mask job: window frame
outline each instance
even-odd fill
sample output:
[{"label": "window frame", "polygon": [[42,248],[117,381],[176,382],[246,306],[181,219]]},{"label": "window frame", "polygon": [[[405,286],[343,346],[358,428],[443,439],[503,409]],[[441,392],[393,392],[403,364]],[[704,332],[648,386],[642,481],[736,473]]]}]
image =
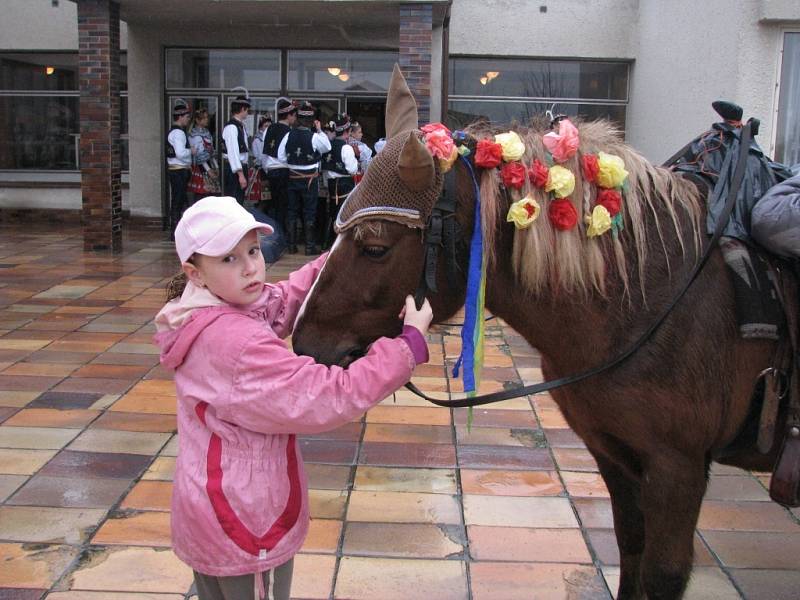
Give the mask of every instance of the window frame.
[{"label": "window frame", "polygon": [[[786,40],[787,34],[795,34],[800,35],[800,27],[794,26],[785,26],[780,29],[780,33],[778,37],[776,51],[775,78],[775,82],[773,98],[773,111],[771,121],[771,132],[769,148],[769,156],[777,161],[779,160],[776,155],[778,139],[778,129],[780,114],[779,115],[783,69],[783,58],[786,45]],[[786,157],[781,157],[779,162],[783,162]],[[800,127],[800,118],[796,126]],[[800,114],[800,106],[798,106],[798,111]]]}]

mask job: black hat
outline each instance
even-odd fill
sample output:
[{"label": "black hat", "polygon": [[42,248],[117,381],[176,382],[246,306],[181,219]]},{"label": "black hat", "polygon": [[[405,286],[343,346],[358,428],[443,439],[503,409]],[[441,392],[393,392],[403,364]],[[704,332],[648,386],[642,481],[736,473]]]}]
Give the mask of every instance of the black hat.
[{"label": "black hat", "polygon": [[338,114],[334,122],[335,126],[334,130],[337,135],[341,135],[350,129],[351,123],[348,115],[344,114]]},{"label": "black hat", "polygon": [[743,111],[742,107],[732,102],[723,100],[718,100],[713,102],[712,103],[712,107],[723,119],[731,121],[741,121],[743,115]]},{"label": "black hat", "polygon": [[297,113],[299,117],[312,118],[315,116],[315,108],[311,103],[307,101],[303,101],[298,109]]},{"label": "black hat", "polygon": [[242,95],[238,95],[233,101],[249,108],[251,107],[251,101],[249,97],[250,96]]},{"label": "black hat", "polygon": [[277,101],[277,113],[279,116],[284,115],[288,115],[297,110],[294,102],[289,99],[284,97],[280,97]]},{"label": "black hat", "polygon": [[173,106],[172,112],[173,118],[177,118],[185,115],[191,113],[191,109],[186,101],[180,98],[177,98]]}]

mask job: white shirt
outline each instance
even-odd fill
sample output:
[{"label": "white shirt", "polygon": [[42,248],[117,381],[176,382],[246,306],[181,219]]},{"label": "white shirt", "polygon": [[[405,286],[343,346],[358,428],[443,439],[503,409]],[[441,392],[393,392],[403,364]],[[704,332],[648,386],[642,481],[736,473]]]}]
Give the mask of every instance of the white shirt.
[{"label": "white shirt", "polygon": [[[242,165],[247,163],[248,157],[248,151],[241,153],[238,150],[239,146],[238,137],[238,128],[233,124],[229,124],[224,127],[222,135],[226,150],[225,154],[230,166],[232,173],[242,171]],[[248,137],[246,128],[242,122],[244,130],[245,146],[248,147]]]},{"label": "white shirt", "polygon": [[254,138],[252,144],[251,153],[254,159],[254,165],[257,167],[262,166],[264,159],[263,149],[264,145],[264,140],[266,133],[266,128],[263,130],[258,132]]},{"label": "white shirt", "polygon": [[366,144],[359,140],[355,141],[355,143],[358,146],[360,154],[358,161],[361,165],[361,170],[365,171],[372,158],[373,153],[371,148]]},{"label": "white shirt", "polygon": [[168,135],[168,141],[172,146],[175,152],[175,158],[168,157],[167,160],[169,166],[184,168],[191,168],[192,160],[191,148],[187,148],[187,138],[185,132],[181,129],[173,129]]},{"label": "white shirt", "polygon": [[328,170],[326,170],[326,173],[329,178],[340,178],[354,175],[358,170],[358,163],[355,157],[354,149],[349,143],[345,143],[341,151],[342,160],[345,168],[350,175],[344,175],[340,173]]},{"label": "white shirt", "polygon": [[[298,171],[307,171],[318,170],[320,166],[320,161],[312,165],[294,165],[288,161],[286,150],[286,146],[289,135],[288,132],[281,141],[278,151],[278,160],[285,164],[289,168]],[[320,155],[327,153],[331,150],[331,146],[330,141],[324,132],[315,132],[312,137],[312,148],[317,151]]]}]

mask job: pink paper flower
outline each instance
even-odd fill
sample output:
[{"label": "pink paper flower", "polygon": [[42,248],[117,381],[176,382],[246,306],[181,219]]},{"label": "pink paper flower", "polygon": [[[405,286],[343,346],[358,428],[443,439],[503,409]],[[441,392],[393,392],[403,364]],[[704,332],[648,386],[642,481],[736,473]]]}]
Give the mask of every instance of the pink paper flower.
[{"label": "pink paper flower", "polygon": [[579,136],[577,128],[572,124],[570,120],[565,118],[558,123],[558,133],[551,132],[544,135],[543,140],[545,146],[557,163],[562,163],[574,156],[578,149],[579,145]]}]

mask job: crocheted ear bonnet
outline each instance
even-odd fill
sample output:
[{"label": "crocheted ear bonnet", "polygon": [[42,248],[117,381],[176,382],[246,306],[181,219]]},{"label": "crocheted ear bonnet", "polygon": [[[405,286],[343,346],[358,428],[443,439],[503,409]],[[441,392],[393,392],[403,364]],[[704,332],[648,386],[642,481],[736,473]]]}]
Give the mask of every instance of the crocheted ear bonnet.
[{"label": "crocheted ear bonnet", "polygon": [[363,220],[376,218],[393,221],[415,228],[424,229],[442,187],[443,177],[438,163],[426,148],[422,132],[418,128],[418,117],[416,103],[397,65],[395,65],[387,98],[386,121],[387,143],[371,162],[363,179],[350,194],[338,214],[335,226],[337,233],[344,232]]}]

